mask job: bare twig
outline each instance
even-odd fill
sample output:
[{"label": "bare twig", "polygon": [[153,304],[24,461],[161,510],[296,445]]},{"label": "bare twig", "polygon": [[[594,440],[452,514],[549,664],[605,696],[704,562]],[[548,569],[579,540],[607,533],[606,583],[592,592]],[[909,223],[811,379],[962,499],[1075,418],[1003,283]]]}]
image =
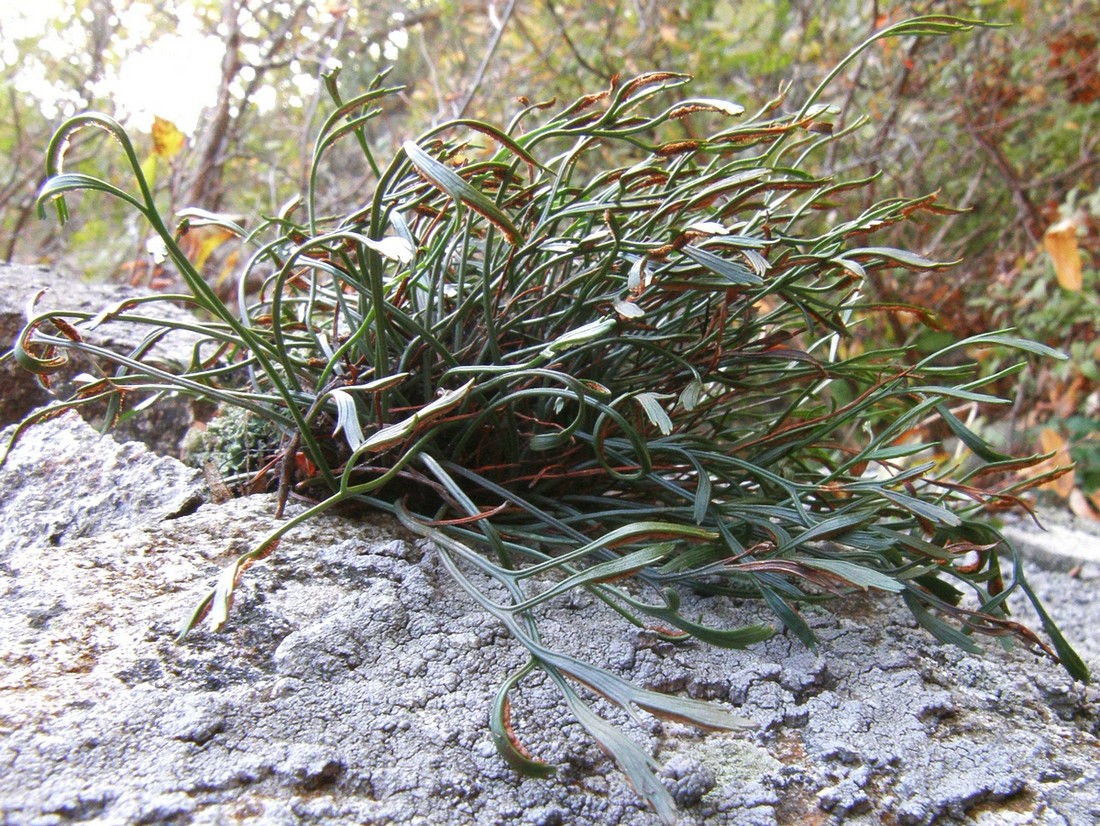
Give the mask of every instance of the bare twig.
[{"label": "bare twig", "polygon": [[586,70],[601,80],[608,81],[610,73],[599,69],[586,60],[568,33],[568,27],[557,11],[552,0],[546,0],[546,8],[558,27],[559,34],[577,62]]},{"label": "bare twig", "polygon": [[978,131],[968,122],[966,128],[972,139],[990,158],[999,171],[1016,205],[1019,218],[1032,243],[1038,243],[1042,235],[1043,220],[1038,209],[1031,200],[1017,172],[1000,147]]},{"label": "bare twig", "polygon": [[499,24],[491,37],[489,44],[467,92],[455,113],[455,117],[461,118],[465,113],[482,82],[489,63],[498,46],[507,24],[513,13],[517,0],[509,0],[499,20]]},{"label": "bare twig", "polygon": [[436,98],[437,104],[436,114],[432,119],[433,126],[442,120],[445,116],[445,96],[440,86],[438,74],[434,61],[429,53],[423,29],[421,29],[417,40],[419,50],[427,68],[429,80]]},{"label": "bare twig", "polygon": [[[834,131],[839,132],[843,130],[847,114],[851,108],[860,85],[869,57],[869,53],[864,53],[849,81],[849,88],[844,101],[841,105]],[[834,141],[829,145],[824,169],[831,172],[835,164],[839,143]],[[867,37],[871,35],[878,27],[879,9],[877,0],[874,1],[870,14],[870,23]]]}]

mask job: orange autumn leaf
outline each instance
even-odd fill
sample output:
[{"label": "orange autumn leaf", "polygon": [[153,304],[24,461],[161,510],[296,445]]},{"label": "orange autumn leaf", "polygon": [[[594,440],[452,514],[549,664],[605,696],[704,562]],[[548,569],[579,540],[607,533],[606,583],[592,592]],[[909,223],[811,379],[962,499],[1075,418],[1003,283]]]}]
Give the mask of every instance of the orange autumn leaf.
[{"label": "orange autumn leaf", "polygon": [[158,157],[168,160],[172,158],[181,151],[186,141],[186,136],[170,121],[155,116],[152,131],[152,135],[154,147],[154,154]]},{"label": "orange autumn leaf", "polygon": [[1064,289],[1074,292],[1080,292],[1082,288],[1082,263],[1077,241],[1077,227],[1073,218],[1061,220],[1048,228],[1044,235],[1044,246],[1052,260],[1058,282]]}]

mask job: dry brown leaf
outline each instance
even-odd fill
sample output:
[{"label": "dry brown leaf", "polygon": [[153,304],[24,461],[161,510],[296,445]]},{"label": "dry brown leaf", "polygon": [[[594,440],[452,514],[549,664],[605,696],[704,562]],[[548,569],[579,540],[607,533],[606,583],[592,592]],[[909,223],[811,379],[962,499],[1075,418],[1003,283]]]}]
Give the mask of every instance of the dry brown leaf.
[{"label": "dry brown leaf", "polygon": [[[1031,472],[1043,472],[1072,464],[1067,442],[1055,429],[1047,427],[1042,430],[1039,437],[1039,445],[1041,452],[1055,454],[1051,457],[1033,468]],[[1042,488],[1053,492],[1061,498],[1065,499],[1069,497],[1076,487],[1075,473],[1071,471],[1041,486]]]},{"label": "dry brown leaf", "polygon": [[1076,488],[1070,494],[1068,502],[1071,511],[1077,516],[1083,518],[1100,521],[1100,510],[1094,508],[1090,498],[1083,493],[1080,489]]},{"label": "dry brown leaf", "polygon": [[1075,292],[1080,292],[1082,288],[1082,262],[1077,241],[1077,224],[1072,218],[1066,218],[1050,226],[1044,234],[1044,246],[1052,260],[1058,282],[1064,289]]},{"label": "dry brown leaf", "polygon": [[1050,404],[1054,417],[1062,420],[1067,419],[1077,411],[1081,402],[1081,395],[1087,385],[1087,380],[1082,374],[1077,374],[1069,384],[1053,389],[1049,392]]}]

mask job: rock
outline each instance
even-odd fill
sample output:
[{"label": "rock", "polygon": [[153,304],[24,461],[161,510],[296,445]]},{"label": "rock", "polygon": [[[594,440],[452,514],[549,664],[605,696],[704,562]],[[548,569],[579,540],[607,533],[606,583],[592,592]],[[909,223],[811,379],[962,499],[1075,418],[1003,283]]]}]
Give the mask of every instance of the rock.
[{"label": "rock", "polygon": [[[169,457],[157,456],[139,443],[120,443],[109,437],[101,437],[72,411],[25,430],[0,469],[0,566],[6,565],[13,552],[63,545],[81,537],[99,536],[112,530],[138,525],[153,524],[196,510],[207,493],[199,472]],[[15,428],[9,427],[0,434],[0,457]]]},{"label": "rock", "polygon": [[[5,703],[0,722],[0,820],[7,823],[214,823],[651,824],[657,821],[568,713],[550,681],[532,675],[514,700],[513,724],[534,755],[560,766],[549,780],[520,778],[496,755],[487,730],[487,710],[500,679],[526,660],[523,651],[451,581],[431,546],[407,535],[382,516],[321,515],[286,536],[272,557],[245,573],[227,628],[217,635],[202,627],[178,644],[173,631],[225,564],[274,528],[274,499],[266,494],[174,514],[169,501],[126,508],[98,499],[114,477],[90,468],[58,482],[38,473],[40,449],[27,443],[12,456],[0,480],[7,497],[20,488],[63,490],[72,507],[56,542],[42,541],[46,516],[0,520],[7,562],[0,572],[0,686]],[[1092,823],[1100,820],[1097,695],[1024,650],[1000,651],[993,644],[982,658],[936,643],[891,601],[859,601],[805,612],[823,642],[815,654],[784,634],[744,652],[668,645],[634,629],[592,600],[559,599],[540,612],[547,642],[637,681],[734,707],[757,724],[753,731],[706,733],[649,718],[627,730],[665,766],[660,776],[680,803],[683,824],[933,824]],[[1100,662],[1100,607],[1093,598],[1100,578],[1029,565],[1031,580],[1094,669]],[[685,597],[689,610],[715,622],[744,623],[769,617],[761,606]],[[71,430],[72,461],[104,446],[72,418],[48,425]],[[116,498],[150,496],[139,487],[125,487]]]},{"label": "rock", "polygon": [[1077,568],[1096,574],[1100,573],[1100,521],[1076,516],[1068,512],[1054,511],[1043,514],[1041,522],[1042,530],[1038,530],[1035,521],[1028,519],[1015,519],[1004,526],[1003,532],[1007,538],[1033,558],[1042,562],[1043,566],[1067,571]]},{"label": "rock", "polygon": [[[0,263],[0,353],[10,348],[27,322],[25,314],[27,305],[39,290],[47,290],[35,308],[40,311],[61,309],[96,313],[143,294],[125,285],[106,283],[92,284],[44,267]],[[71,379],[80,372],[89,372],[90,365],[74,358],[60,373],[51,375],[54,395],[43,388],[34,376],[10,359],[0,363],[0,381],[5,389],[0,399],[0,426],[20,420],[33,409],[48,403],[56,397],[65,398],[72,390]],[[140,441],[161,454],[178,456],[181,440],[196,417],[191,400],[183,397],[168,396],[143,415],[120,422],[115,431],[116,437],[126,441]],[[127,355],[144,340],[152,328],[147,325],[107,322],[94,330],[79,327],[86,341]],[[188,364],[199,335],[186,331],[173,331],[159,341],[149,352],[154,357],[171,363]],[[147,309],[147,314],[176,321],[194,322],[194,316],[170,302],[158,302]],[[85,406],[81,412],[98,428],[104,417],[103,406]],[[203,418],[210,414],[203,409]]]}]

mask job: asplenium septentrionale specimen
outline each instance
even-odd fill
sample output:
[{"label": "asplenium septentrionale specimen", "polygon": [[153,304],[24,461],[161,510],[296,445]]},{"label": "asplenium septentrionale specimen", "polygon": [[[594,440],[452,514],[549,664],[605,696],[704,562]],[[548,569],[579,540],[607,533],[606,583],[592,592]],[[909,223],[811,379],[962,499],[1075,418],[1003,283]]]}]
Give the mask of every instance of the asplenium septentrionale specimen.
[{"label": "asplenium septentrionale specimen", "polygon": [[[631,622],[667,637],[738,647],[767,638],[773,627],[707,628],[680,611],[680,593],[687,588],[725,598],[762,598],[787,630],[812,647],[815,639],[798,606],[831,595],[874,590],[898,595],[932,635],[973,651],[977,634],[1019,638],[1056,656],[1077,679],[1087,671],[1034,596],[1013,551],[981,517],[988,508],[1014,502],[1019,489],[984,490],[983,481],[1025,463],[996,452],[951,412],[958,404],[998,404],[982,388],[1004,376],[981,376],[968,352],[994,346],[1058,355],[1003,332],[973,337],[923,359],[904,349],[877,349],[853,334],[867,314],[919,310],[875,305],[861,294],[862,279],[877,269],[938,270],[947,265],[867,241],[873,231],[937,208],[932,198],[892,198],[843,219],[822,219],[841,191],[862,186],[811,175],[814,151],[842,137],[813,96],[796,114],[780,114],[781,99],[751,117],[727,101],[685,98],[685,76],[660,71],[613,85],[548,117],[529,105],[504,129],[470,119],[441,124],[380,166],[362,129],[392,91],[380,85],[345,103],[328,77],[336,108],[319,132],[312,170],[341,138],[357,140],[377,178],[365,201],[339,217],[318,216],[315,192],[248,234],[224,220],[253,246],[235,308],[222,303],[180,250],[177,232],[220,217],[189,210],[175,233],[160,215],[125,131],[103,115],[85,114],[62,125],[51,146],[43,204],[74,190],[102,190],[127,201],[147,219],[190,290],[185,296],[151,296],[100,313],[52,312],[32,316],[13,351],[24,366],[47,375],[72,352],[101,372],[53,409],[107,401],[110,415],[148,396],[173,390],[245,409],[283,435],[266,471],[282,493],[311,503],[226,571],[183,628],[225,622],[240,573],[300,522],[343,501],[385,510],[434,544],[453,580],[528,649],[530,662],[503,682],[490,719],[502,757],[520,772],[549,773],[516,742],[508,725],[508,695],[533,668],[545,670],[581,724],[617,761],[640,794],[666,821],[675,817],[671,797],[654,776],[652,758],[594,710],[577,684],[619,705],[721,729],[742,721],[712,704],[649,692],[541,642],[539,607],[571,589],[586,589]],[[149,343],[122,357],[85,342],[81,329],[107,320],[157,323],[156,304],[186,300],[205,320],[192,326],[208,340],[177,370],[146,357]],[[136,194],[60,167],[68,137],[88,125],[106,129],[120,142],[136,177]],[[968,449],[965,463],[945,464],[917,437],[933,419]],[[877,36],[958,32],[968,21],[929,16],[895,25]],[[1052,648],[1008,616],[1007,598],[1017,591],[1032,601]]]}]

